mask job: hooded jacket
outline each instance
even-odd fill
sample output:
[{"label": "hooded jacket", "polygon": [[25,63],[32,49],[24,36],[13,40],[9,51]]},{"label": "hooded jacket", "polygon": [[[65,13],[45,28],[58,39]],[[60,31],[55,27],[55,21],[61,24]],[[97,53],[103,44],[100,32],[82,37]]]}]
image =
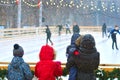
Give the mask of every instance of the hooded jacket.
[{"label": "hooded jacket", "polygon": [[76,34],[78,33],[74,34],[73,34],[71,38],[71,43],[68,47],[67,45],[66,52],[66,56],[69,58],[72,54],[77,48],[77,45],[75,43],[78,37],[80,37],[80,34]]},{"label": "hooded jacket", "polygon": [[8,66],[8,72],[7,76],[8,80],[32,80],[33,76],[30,69],[29,65],[26,63],[24,61],[22,57],[14,57],[11,62]]},{"label": "hooded jacket", "polygon": [[71,66],[75,65],[77,68],[77,73],[76,80],[96,80],[94,73],[94,69],[95,70],[98,68],[99,64],[99,51],[98,53],[95,47],[95,41],[92,35],[88,34],[87,34],[85,35],[84,35],[81,41],[79,49],[79,54],[73,54],[70,58],[66,65],[66,66],[69,70]]},{"label": "hooded jacket", "polygon": [[39,80],[55,80],[57,76],[61,76],[62,75],[62,71],[61,64],[62,63],[53,61],[54,57],[55,57],[54,50],[53,48],[48,45],[44,45],[44,47],[43,45],[39,54],[40,61],[36,64],[35,69],[35,75],[38,79]]}]

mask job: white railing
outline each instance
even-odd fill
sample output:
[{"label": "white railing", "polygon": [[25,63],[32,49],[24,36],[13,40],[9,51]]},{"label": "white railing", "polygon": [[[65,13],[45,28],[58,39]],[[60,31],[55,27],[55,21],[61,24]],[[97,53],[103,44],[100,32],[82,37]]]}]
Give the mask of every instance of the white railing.
[{"label": "white railing", "polygon": [[[33,35],[36,35],[41,34],[39,35],[44,34],[45,34],[45,28],[47,27],[31,27],[29,28],[16,28],[4,29],[0,29],[0,38],[5,38],[19,36]],[[80,26],[80,32],[86,32],[84,31],[89,32],[101,32],[101,27],[99,26]],[[50,26],[51,32],[55,34],[58,33],[58,28],[54,26]],[[62,31],[62,34],[65,33],[65,26]],[[71,30],[72,32],[72,28],[71,26]]]}]

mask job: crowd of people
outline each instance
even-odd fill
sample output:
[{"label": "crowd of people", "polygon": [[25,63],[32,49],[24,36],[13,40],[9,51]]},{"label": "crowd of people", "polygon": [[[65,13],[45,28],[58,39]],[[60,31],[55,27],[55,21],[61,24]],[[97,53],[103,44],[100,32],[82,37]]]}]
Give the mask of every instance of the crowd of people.
[{"label": "crowd of people", "polygon": [[[94,37],[90,34],[80,34],[80,29],[76,22],[75,24],[74,22],[73,29],[73,35],[72,33],[71,41],[70,45],[67,46],[65,54],[67,59],[66,68],[69,72],[69,76],[68,80],[96,80],[96,78],[94,72],[98,67],[100,63],[100,54],[98,50],[97,52],[96,43]],[[32,79],[34,76],[38,78],[38,80],[55,80],[60,76],[63,74],[63,70],[61,66],[61,62],[59,61],[55,61],[55,59],[56,55],[55,50],[52,46],[48,45],[48,40],[50,41],[52,45],[54,44],[53,43],[50,38],[51,37],[51,33],[49,28],[47,24],[46,26],[46,33],[47,35],[46,44],[41,47],[39,54],[39,61],[36,63],[34,75],[32,73],[30,69],[30,66],[25,62],[24,61],[23,57],[24,53],[24,49],[18,44],[14,44],[13,49],[13,56],[14,56],[12,60],[8,66],[7,76],[6,74],[6,76],[8,80],[32,80]],[[116,47],[116,49],[118,49],[117,44],[116,38],[116,34],[118,33],[120,34],[119,30],[117,25],[116,24],[114,29],[110,31],[110,33],[108,37],[111,35],[113,43],[112,44],[112,49],[114,49],[114,43]],[[60,35],[61,27],[61,25],[57,26],[60,27],[59,35]],[[67,26],[66,33],[67,35],[67,30],[70,32]],[[106,32],[103,32],[103,36],[104,38],[104,33],[106,36]],[[103,26],[106,27],[105,23]],[[105,28],[103,28],[103,31],[104,31]]]}]

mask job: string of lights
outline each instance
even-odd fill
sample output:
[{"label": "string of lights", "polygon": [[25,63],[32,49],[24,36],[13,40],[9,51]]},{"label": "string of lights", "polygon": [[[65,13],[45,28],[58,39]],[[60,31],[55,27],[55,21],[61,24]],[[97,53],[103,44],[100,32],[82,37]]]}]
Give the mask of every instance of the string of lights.
[{"label": "string of lights", "polygon": [[[110,5],[109,3],[109,7],[106,1],[104,0],[99,0],[101,1],[97,0],[43,0],[43,2],[42,4],[41,1],[39,0],[30,0],[32,1],[26,0],[21,0],[22,2],[28,6],[33,7],[39,7],[41,3],[42,5],[43,4],[43,6],[49,6],[49,8],[53,8],[54,7],[58,8],[63,7],[63,8],[68,7],[72,9],[77,9],[78,11],[82,10],[80,9],[85,10],[89,11],[87,12],[89,13],[80,13],[79,11],[80,16],[81,15],[87,15],[96,14],[96,12],[101,12],[99,11],[103,12],[103,16],[105,12],[106,13],[110,15],[107,16],[111,17],[110,16],[113,18],[117,18],[118,17],[114,17],[110,14],[115,12],[118,13],[120,12],[120,6],[118,6],[113,0],[113,2],[109,0],[107,1],[112,3]],[[20,1],[18,0],[0,0],[0,4],[12,4],[17,3]]]}]

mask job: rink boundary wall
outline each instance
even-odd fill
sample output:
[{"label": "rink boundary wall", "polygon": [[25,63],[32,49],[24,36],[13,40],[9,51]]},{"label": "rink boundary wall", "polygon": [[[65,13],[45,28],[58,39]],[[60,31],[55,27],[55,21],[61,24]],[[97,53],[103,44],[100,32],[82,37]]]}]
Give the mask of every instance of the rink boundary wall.
[{"label": "rink boundary wall", "polygon": [[[45,31],[46,27],[31,27],[27,28],[14,28],[0,29],[0,38],[8,38],[20,36],[24,36],[35,35],[40,35],[38,34],[44,35],[45,33]],[[101,28],[103,27],[99,26],[80,26],[80,32],[101,32]],[[50,29],[53,34],[58,34],[58,27],[54,26],[50,26]],[[60,33],[64,34],[66,31],[64,30],[66,30],[64,26],[63,27],[62,32]],[[72,32],[72,28],[74,27],[69,28],[71,29],[71,33]]]},{"label": "rink boundary wall", "polygon": [[[98,68],[102,69],[106,71],[111,71],[115,68],[120,68],[120,64],[100,64]],[[8,64],[11,62],[0,62],[0,69],[7,69],[8,68]],[[28,62],[28,63],[30,66],[31,70],[33,70],[34,72],[35,68],[36,63],[34,62]],[[65,68],[66,64],[67,63],[62,63],[61,66],[63,68]]]}]

